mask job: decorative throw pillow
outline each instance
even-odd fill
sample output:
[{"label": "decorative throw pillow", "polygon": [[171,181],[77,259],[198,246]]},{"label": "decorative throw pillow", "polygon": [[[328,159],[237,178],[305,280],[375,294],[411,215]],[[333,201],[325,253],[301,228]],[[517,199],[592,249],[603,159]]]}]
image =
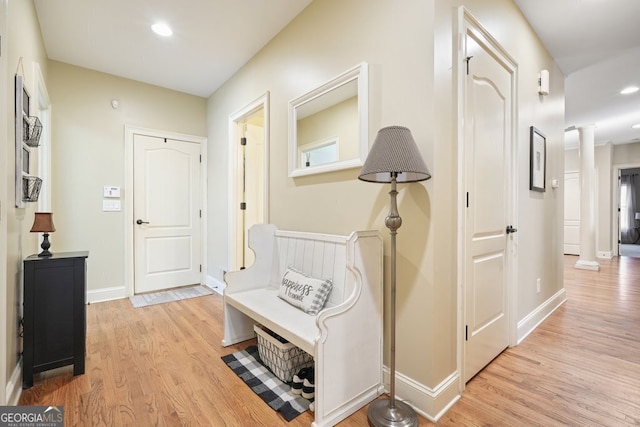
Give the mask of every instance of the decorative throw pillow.
[{"label": "decorative throw pillow", "polygon": [[332,281],[329,279],[324,280],[311,277],[306,274],[288,266],[282,278],[281,284],[278,295],[281,299],[311,315],[317,314],[324,306],[333,285]]}]

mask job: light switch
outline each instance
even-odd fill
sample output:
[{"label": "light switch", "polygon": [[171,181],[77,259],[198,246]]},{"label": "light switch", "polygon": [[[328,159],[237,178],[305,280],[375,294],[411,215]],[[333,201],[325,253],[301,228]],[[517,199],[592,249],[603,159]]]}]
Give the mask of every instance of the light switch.
[{"label": "light switch", "polygon": [[120,200],[103,200],[103,211],[108,212],[106,211],[112,212],[117,211],[121,211],[121,204]]},{"label": "light switch", "polygon": [[120,187],[112,186],[104,186],[104,190],[103,195],[106,198],[119,198],[120,196]]}]

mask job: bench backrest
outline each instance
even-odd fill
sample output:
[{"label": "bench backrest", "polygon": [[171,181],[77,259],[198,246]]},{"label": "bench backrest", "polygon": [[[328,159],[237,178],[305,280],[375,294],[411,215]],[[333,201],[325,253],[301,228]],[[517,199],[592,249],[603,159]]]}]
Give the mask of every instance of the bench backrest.
[{"label": "bench backrest", "polygon": [[350,237],[334,235],[276,230],[272,274],[270,281],[270,287],[279,288],[283,274],[289,266],[293,267],[313,277],[323,279],[332,279],[333,287],[327,302],[326,307],[334,306],[341,303],[350,295],[353,290],[355,278],[353,273],[347,269],[347,244]]}]

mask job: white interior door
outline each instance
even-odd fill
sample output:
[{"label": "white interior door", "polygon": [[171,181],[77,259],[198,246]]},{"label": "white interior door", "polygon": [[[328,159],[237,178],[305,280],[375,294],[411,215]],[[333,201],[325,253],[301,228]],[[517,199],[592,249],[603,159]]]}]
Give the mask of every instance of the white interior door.
[{"label": "white interior door", "polygon": [[464,277],[465,325],[464,378],[466,382],[504,350],[509,343],[508,306],[508,276],[510,259],[507,250],[509,235],[506,231],[512,210],[511,185],[512,115],[512,74],[489,47],[470,33],[466,35],[466,54],[468,66],[465,94],[464,156],[466,201],[464,220]]},{"label": "white interior door", "polygon": [[564,253],[572,255],[580,255],[580,189],[579,172],[574,172],[565,172],[564,185]]},{"label": "white interior door", "polygon": [[195,284],[199,284],[201,280],[201,248],[200,163],[200,144],[143,135],[134,135],[134,246],[135,294]]}]

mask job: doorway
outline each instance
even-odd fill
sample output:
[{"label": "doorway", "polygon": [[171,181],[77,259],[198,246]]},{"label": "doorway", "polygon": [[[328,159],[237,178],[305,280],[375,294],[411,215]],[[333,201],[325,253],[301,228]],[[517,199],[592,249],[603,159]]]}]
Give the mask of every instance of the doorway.
[{"label": "doorway", "polygon": [[459,130],[460,196],[459,222],[461,227],[459,261],[463,333],[461,362],[462,378],[466,383],[511,344],[512,322],[515,254],[514,249],[516,229],[512,226],[516,213],[515,201],[516,175],[513,167],[517,153],[515,132],[516,102],[516,63],[465,9],[461,7],[460,22],[462,46],[459,52],[458,86],[460,90],[458,113]]},{"label": "doorway", "polygon": [[125,212],[125,255],[126,295],[189,285],[205,283],[206,271],[206,239],[201,237],[207,235],[206,188],[206,138],[170,132],[125,126],[125,185],[123,193],[123,204]]},{"label": "doorway", "polygon": [[244,269],[254,263],[254,253],[248,246],[248,231],[253,225],[268,222],[268,216],[269,208],[268,204],[269,148],[269,94],[268,92],[231,115],[229,123],[230,146],[229,213],[230,222],[229,233],[229,269],[234,270]]},{"label": "doorway", "polygon": [[640,257],[640,167],[634,168],[620,169],[618,182],[619,184],[618,193],[619,207],[618,211],[619,245],[619,252],[620,256]]}]

